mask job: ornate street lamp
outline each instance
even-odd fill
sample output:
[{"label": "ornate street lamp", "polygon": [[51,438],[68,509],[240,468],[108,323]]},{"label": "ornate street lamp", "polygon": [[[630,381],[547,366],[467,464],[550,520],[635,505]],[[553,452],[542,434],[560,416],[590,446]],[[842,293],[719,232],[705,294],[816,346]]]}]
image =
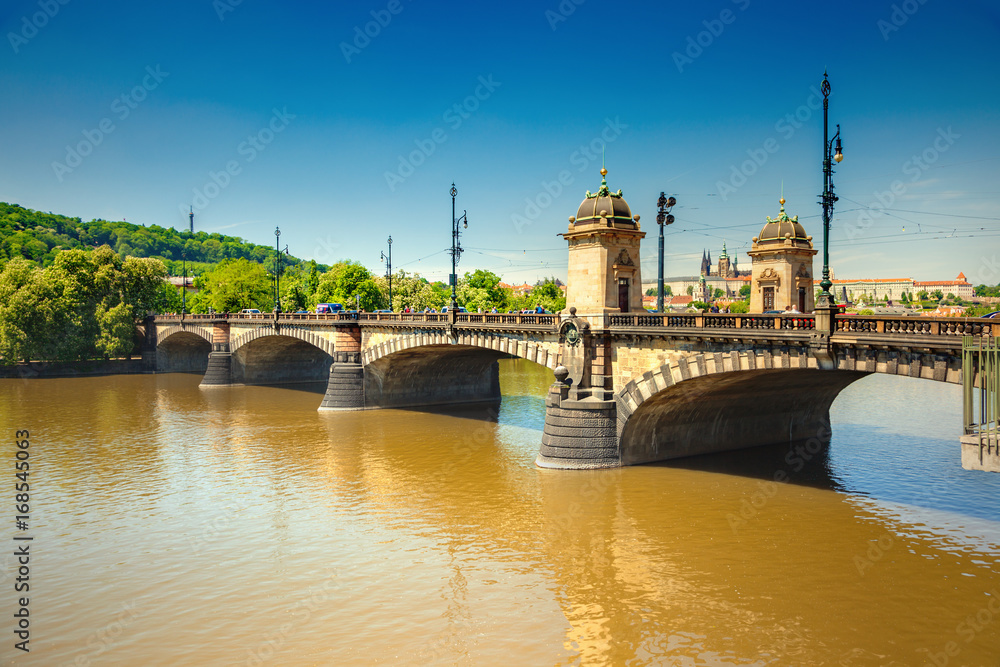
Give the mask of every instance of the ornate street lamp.
[{"label": "ornate street lamp", "polygon": [[392,238],[389,235],[388,240],[388,255],[385,253],[381,253],[381,260],[386,262],[386,274],[388,279],[389,303],[390,312],[393,308],[392,303],[392,278],[391,255]]},{"label": "ornate street lamp", "polygon": [[463,216],[456,218],[455,200],[457,195],[457,189],[453,183],[450,189],[452,200],[452,246],[451,250],[452,262],[452,272],[450,276],[451,290],[451,301],[450,312],[457,312],[457,297],[456,293],[457,281],[457,265],[462,249],[460,243],[460,236],[461,230],[459,223],[463,223],[462,228],[468,228],[467,212],[463,210]]},{"label": "ornate street lamp", "polygon": [[657,312],[663,314],[664,288],[664,226],[674,223],[674,216],[670,214],[670,210],[676,203],[676,199],[672,196],[667,198],[662,191],[658,200],[658,212],[656,220],[659,227],[658,250],[658,271],[657,294]]},{"label": "ornate street lamp", "polygon": [[[279,246],[280,228],[276,227],[275,232],[276,240],[275,271],[276,288],[275,289],[275,313],[278,314],[282,313],[280,301],[280,275],[282,267],[281,253],[282,251]],[[283,252],[288,253],[288,248],[287,244]]]},{"label": "ornate street lamp", "polygon": [[828,138],[828,118],[829,96],[831,88],[825,71],[824,79],[821,85],[821,90],[823,94],[823,121],[824,143],[823,163],[824,181],[824,190],[821,196],[823,211],[824,254],[822,280],[820,284],[821,289],[815,309],[835,309],[835,299],[829,290],[832,285],[829,273],[829,231],[832,218],[834,205],[838,198],[834,193],[834,187],[832,179],[832,167],[831,160],[840,163],[843,158],[839,123],[836,134],[832,138]]}]

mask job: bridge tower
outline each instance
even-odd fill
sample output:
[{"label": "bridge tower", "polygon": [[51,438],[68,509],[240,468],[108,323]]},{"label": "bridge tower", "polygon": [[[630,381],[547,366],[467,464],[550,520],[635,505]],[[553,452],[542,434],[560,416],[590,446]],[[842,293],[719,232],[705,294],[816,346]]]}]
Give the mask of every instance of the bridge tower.
[{"label": "bridge tower", "polygon": [[561,234],[569,244],[569,260],[567,288],[567,307],[574,307],[583,316],[617,312],[643,311],[640,266],[640,241],[646,234],[640,230],[638,215],[633,216],[621,190],[611,193],[606,182],[607,169],[601,167],[602,181],[600,189],[595,193],[588,191],[575,216],[569,218],[568,232]]},{"label": "bridge tower", "polygon": [[808,235],[795,216],[787,216],[784,206],[786,200],[782,197],[779,201],[781,210],[776,218],[767,217],[766,222],[757,237],[753,238],[752,248],[748,253],[752,259],[752,272],[750,312],[759,313],[774,310],[784,311],[789,306],[803,313],[811,313],[814,309],[814,297],[812,260],[817,251],[813,248],[812,237]]}]

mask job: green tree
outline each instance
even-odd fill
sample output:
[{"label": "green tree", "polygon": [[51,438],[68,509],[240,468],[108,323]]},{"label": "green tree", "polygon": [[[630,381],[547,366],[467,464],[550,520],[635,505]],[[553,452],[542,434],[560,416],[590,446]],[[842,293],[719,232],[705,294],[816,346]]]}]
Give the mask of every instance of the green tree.
[{"label": "green tree", "polygon": [[742,285],[739,290],[739,296],[743,299],[748,299],[751,295],[751,285]]},{"label": "green tree", "polygon": [[526,297],[530,308],[540,304],[546,310],[555,313],[560,312],[566,308],[566,299],[561,289],[556,282],[556,278],[546,278],[535,285]]},{"label": "green tree", "polygon": [[1000,297],[1000,285],[994,286],[988,286],[984,284],[974,287],[974,296]]},{"label": "green tree", "polygon": [[222,262],[206,274],[195,279],[195,286],[200,290],[194,299],[190,300],[192,312],[206,312],[209,306],[217,312],[238,312],[243,309],[257,308],[264,312],[271,311],[274,305],[273,289],[270,275],[262,265],[245,259],[235,259]]},{"label": "green tree", "polygon": [[944,297],[942,290],[938,289],[933,292],[933,295],[934,299],[939,301],[943,299]]},{"label": "green tree", "polygon": [[692,285],[688,285],[686,289],[686,292],[688,296],[693,295],[694,291],[694,286]]},{"label": "green tree", "polygon": [[458,303],[471,311],[483,310],[487,312],[493,309],[504,310],[508,307],[509,299],[509,292],[500,287],[501,278],[492,272],[484,270],[477,270],[472,273],[466,273],[464,277],[460,279],[456,289]]},{"label": "green tree", "polygon": [[385,307],[382,292],[367,268],[357,262],[346,260],[332,265],[329,271],[320,276],[317,289],[317,303],[342,303],[347,310],[357,307],[370,311]]},{"label": "green tree", "polygon": [[730,313],[735,313],[740,314],[749,312],[749,302],[744,300],[740,301],[736,301],[730,304],[729,309]]},{"label": "green tree", "polygon": [[149,311],[158,309],[164,302],[163,279],[167,272],[158,260],[130,259],[124,261],[106,245],[90,253],[77,249],[61,252],[55,257],[51,266],[43,268],[20,259],[8,262],[0,276],[0,354],[7,363],[19,360],[66,360],[129,355],[136,345],[137,325]]}]

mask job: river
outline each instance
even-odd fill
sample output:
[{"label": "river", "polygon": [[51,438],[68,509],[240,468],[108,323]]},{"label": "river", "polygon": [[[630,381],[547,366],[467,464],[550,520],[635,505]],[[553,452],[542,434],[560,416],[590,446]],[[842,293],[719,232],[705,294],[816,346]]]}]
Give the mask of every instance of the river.
[{"label": "river", "polygon": [[[961,387],[874,374],[845,389],[832,408],[833,435],[829,452],[789,454],[783,447],[615,470],[557,471],[535,468],[551,371],[524,361],[501,360],[502,402],[498,410],[318,412],[323,386],[199,388],[200,375],[178,374],[0,381],[0,415],[8,435],[2,449],[8,537],[30,536],[30,654],[14,649],[16,559],[12,547],[3,549],[4,665],[1000,665],[1000,475],[960,469]],[[14,429],[30,430],[30,522],[28,531],[14,530]],[[782,470],[791,483],[771,481]]]}]

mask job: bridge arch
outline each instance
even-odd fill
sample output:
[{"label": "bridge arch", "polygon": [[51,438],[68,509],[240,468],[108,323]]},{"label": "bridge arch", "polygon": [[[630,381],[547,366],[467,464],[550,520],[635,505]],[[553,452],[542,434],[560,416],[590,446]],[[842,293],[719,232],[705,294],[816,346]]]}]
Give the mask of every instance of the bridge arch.
[{"label": "bridge arch", "polygon": [[236,337],[231,343],[230,352],[235,353],[241,348],[255,340],[270,336],[280,336],[297,339],[314,346],[333,357],[334,352],[334,346],[332,342],[318,335],[312,331],[299,327],[288,325],[281,326],[276,330],[273,324],[251,329]]},{"label": "bridge arch", "polygon": [[456,345],[480,348],[529,360],[552,369],[557,368],[559,361],[558,344],[539,342],[491,332],[487,333],[461,334],[452,339],[445,331],[432,331],[394,336],[367,347],[362,351],[362,363],[368,365],[386,356],[405,350],[426,346],[441,346]]},{"label": "bridge arch", "polygon": [[430,331],[394,336],[373,342],[362,351],[361,358],[364,369],[364,390],[365,404],[370,407],[410,407],[446,404],[492,402],[500,400],[499,370],[497,360],[506,355],[516,356],[553,369],[558,365],[558,348],[534,341],[488,332],[461,334],[453,338],[445,331]]},{"label": "bridge arch", "polygon": [[164,327],[156,332],[156,372],[204,372],[207,368],[209,356],[212,348],[212,332],[204,327],[192,325]]},{"label": "bridge arch", "polygon": [[961,383],[961,364],[956,355],[845,346],[838,350],[832,368],[824,370],[807,346],[774,349],[696,353],[652,370],[631,381],[615,394],[620,462],[626,465],[777,443],[828,439],[830,434],[829,408],[839,393],[849,384],[873,372],[954,383]]},{"label": "bridge arch", "polygon": [[828,441],[830,434],[829,409],[841,389],[870,373],[865,370],[822,370],[807,348],[792,347],[772,354],[770,350],[758,352],[699,353],[660,367],[629,383],[616,394],[618,444],[621,464],[628,465],[786,442]]},{"label": "bridge arch", "polygon": [[294,326],[280,326],[276,329],[272,324],[264,327],[251,329],[236,337],[231,343],[231,381],[237,384],[281,384],[301,382],[323,382],[327,380],[333,357],[333,343],[310,331]]},{"label": "bridge arch", "polygon": [[186,325],[182,326],[172,326],[160,329],[157,332],[156,342],[158,347],[169,337],[179,333],[187,333],[196,335],[200,337],[210,344],[214,341],[212,331],[201,326],[195,325]]}]

